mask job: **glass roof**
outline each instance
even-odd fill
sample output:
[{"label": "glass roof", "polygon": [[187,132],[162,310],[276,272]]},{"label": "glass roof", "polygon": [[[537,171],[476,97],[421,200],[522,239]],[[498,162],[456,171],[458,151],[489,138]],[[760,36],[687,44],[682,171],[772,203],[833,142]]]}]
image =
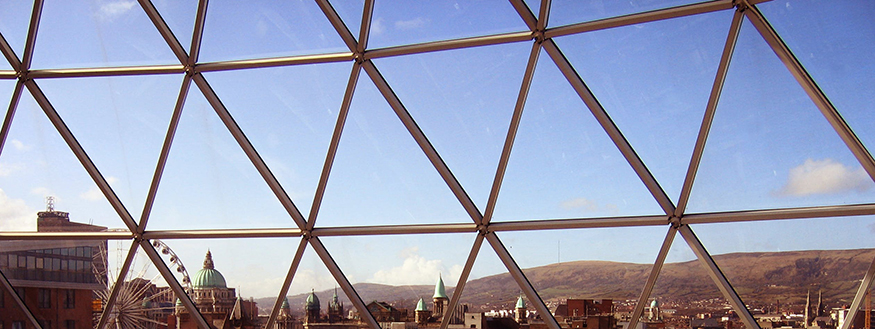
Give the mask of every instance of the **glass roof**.
[{"label": "glass roof", "polygon": [[[623,288],[634,325],[652,298],[688,298],[666,288],[676,281],[695,280],[695,288],[732,308],[746,327],[759,327],[743,300],[757,298],[761,292],[744,288],[747,268],[725,255],[736,253],[873,248],[875,210],[875,123],[874,4],[861,1],[774,0],[770,1],[489,1],[415,2],[394,0],[201,2],[101,0],[86,2],[40,0],[0,2],[0,99],[6,99],[0,139],[0,238],[21,249],[33,240],[85,240],[103,243],[112,278],[102,279],[105,315],[118,302],[109,297],[113,281],[148,276],[191,313],[197,314],[182,259],[196,271],[208,249],[227,282],[242,294],[270,300],[258,304],[263,314],[276,314],[284,296],[338,289],[366,325],[379,329],[364,304],[387,294],[364,283],[388,286],[430,285],[441,276],[452,303],[483,297],[470,291],[485,284],[479,279],[501,274],[513,288],[499,294],[513,303],[520,293],[549,329],[560,328],[548,307],[571,290],[534,270],[579,261],[618,262],[640,277],[640,285]],[[70,221],[107,227],[99,232],[38,232],[35,214],[42,209],[69,212]],[[872,285],[875,273],[860,270],[852,284]],[[411,288],[398,298],[412,308],[420,293]],[[860,307],[863,293],[847,293],[851,309]],[[692,273],[679,270],[686,262],[704,264]],[[80,248],[84,242],[64,242],[66,247]],[[133,262],[149,269],[128,269]]]}]

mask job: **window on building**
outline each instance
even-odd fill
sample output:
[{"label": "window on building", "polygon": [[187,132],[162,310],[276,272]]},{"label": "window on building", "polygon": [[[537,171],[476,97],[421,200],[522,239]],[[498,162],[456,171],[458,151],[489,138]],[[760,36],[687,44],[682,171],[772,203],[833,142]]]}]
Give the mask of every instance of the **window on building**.
[{"label": "window on building", "polygon": [[[65,329],[75,329],[75,320],[65,320]],[[2,329],[1,327],[0,329]]]},{"label": "window on building", "polygon": [[13,320],[11,329],[24,329],[24,322],[22,321],[14,321]]},{"label": "window on building", "polygon": [[[6,293],[4,291],[0,291],[0,308],[5,308],[5,297]],[[0,322],[0,325],[2,325],[2,322]],[[0,329],[2,329],[2,327],[0,327]]]},{"label": "window on building", "polygon": [[75,308],[75,295],[76,291],[73,289],[69,289],[65,290],[65,298],[64,307],[67,309],[71,309]]},{"label": "window on building", "polygon": [[38,307],[41,308],[50,308],[51,306],[51,290],[47,289],[41,288],[38,291]]}]

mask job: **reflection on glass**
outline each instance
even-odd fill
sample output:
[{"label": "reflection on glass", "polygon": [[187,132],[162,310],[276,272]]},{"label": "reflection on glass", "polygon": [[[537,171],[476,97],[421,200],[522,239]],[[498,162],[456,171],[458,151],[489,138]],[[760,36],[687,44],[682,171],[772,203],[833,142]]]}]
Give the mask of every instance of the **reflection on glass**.
[{"label": "reflection on glass", "polygon": [[470,223],[471,219],[427,157],[371,81],[362,72],[349,112],[319,215],[315,223],[319,226],[327,226],[466,222]]},{"label": "reflection on glass", "polygon": [[[586,1],[564,0],[552,1],[552,6],[548,23],[552,27],[619,16],[671,7],[700,2],[704,2],[701,0],[665,0],[657,1],[643,0],[621,1]],[[533,9],[540,6],[539,1],[530,1],[530,5]]]},{"label": "reflection on glass", "polygon": [[675,202],[680,192],[705,109],[732,16],[731,10],[605,30],[559,38],[557,42],[577,71],[665,191]]},{"label": "reflection on glass", "polygon": [[689,211],[696,212],[864,203],[875,201],[875,193],[871,179],[807,95],[752,25],[745,20],[725,83],[690,199]]},{"label": "reflection on glass", "polygon": [[135,65],[170,64],[178,64],[178,60],[144,11],[134,2],[100,2],[89,4],[76,2],[49,0],[43,6],[33,59],[33,68],[56,68]]},{"label": "reflection on glass", "polygon": [[192,84],[171,149],[147,227],[152,230],[159,229],[211,228],[294,227],[294,223],[218,116],[199,90]]},{"label": "reflection on glass", "polygon": [[531,88],[495,210],[494,218],[498,221],[543,218],[567,218],[621,216],[662,213],[654,199],[602,128],[547,54],[542,51],[533,79]]},{"label": "reflection on glass", "polygon": [[327,152],[350,72],[350,65],[345,63],[308,66],[296,66],[267,69],[210,73],[206,75],[215,91],[221,95],[223,102],[272,171],[301,212],[306,216],[309,211]]},{"label": "reflection on glass", "polygon": [[[40,80],[39,85],[61,117],[131,214],[137,219],[141,214],[178,93],[181,77],[174,75]],[[84,93],[90,97],[81,97]]]},{"label": "reflection on glass", "polygon": [[369,48],[375,48],[475,36],[510,32],[527,31],[528,29],[510,3],[496,0],[482,1],[430,2],[393,1],[375,1],[370,37]]},{"label": "reflection on glass", "polygon": [[214,2],[210,4],[205,23],[200,59],[202,61],[214,61],[266,57],[272,57],[319,53],[349,51],[316,3],[312,1],[275,2],[271,1],[250,1],[244,6],[234,2]]},{"label": "reflection on glass", "polygon": [[531,45],[522,43],[439,52],[376,60],[375,63],[418,124],[480,209],[484,209],[510,122]]}]

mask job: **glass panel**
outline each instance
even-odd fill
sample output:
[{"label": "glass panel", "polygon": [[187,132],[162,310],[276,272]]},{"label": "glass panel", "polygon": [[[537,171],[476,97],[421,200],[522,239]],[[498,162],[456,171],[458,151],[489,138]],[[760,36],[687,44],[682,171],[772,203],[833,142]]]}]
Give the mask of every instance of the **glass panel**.
[{"label": "glass panel", "polygon": [[155,6],[162,18],[167,24],[177,39],[186,50],[190,51],[191,40],[197,15],[198,1],[154,1],[151,3]]},{"label": "glass panel", "polygon": [[[354,285],[359,295],[378,322],[415,322],[415,311],[420,297],[431,306],[433,297],[437,293],[435,283],[439,280],[450,286],[454,286],[458,280],[474,239],[475,234],[432,234],[428,235],[361,236],[351,237],[324,237],[320,238],[339,266]],[[444,303],[448,305],[453,290],[445,290],[444,294],[447,299]]]},{"label": "glass panel", "polygon": [[341,18],[349,31],[358,41],[361,28],[361,23],[364,6],[364,0],[351,1],[345,0],[338,1],[331,1],[332,6]]},{"label": "glass panel", "polygon": [[[457,316],[453,316],[451,323],[463,324],[467,329],[476,324],[476,328],[489,328],[483,324],[487,320],[480,313],[487,316],[502,318],[514,317],[508,310],[513,310],[520,295],[521,289],[491,246],[488,240],[484,238],[477,255],[469,276],[460,297],[455,313],[464,315],[461,319]],[[533,319],[537,313],[529,300],[523,295],[524,301],[528,307],[527,319]],[[426,299],[428,310],[434,312],[435,306]],[[447,295],[450,299],[456,291],[448,287]],[[454,285],[456,282],[446,281],[447,285]]]},{"label": "glass panel", "polygon": [[[558,321],[568,323],[574,328],[584,323],[598,319],[614,327],[619,319],[628,318],[635,306],[651,270],[668,228],[662,226],[648,227],[579,229],[569,230],[525,231],[498,232],[502,241],[535,289],[551,311],[555,310]],[[637,238],[629,240],[632,235]]]},{"label": "glass panel", "polygon": [[676,200],[680,193],[707,103],[732,16],[731,10],[714,13],[661,21],[564,37],[557,40],[563,51],[605,109],[669,196]]},{"label": "glass panel", "polygon": [[[24,53],[24,49],[32,10],[33,2],[27,1],[4,1],[0,3],[0,33],[15,52],[18,58],[21,59]],[[4,68],[8,66],[8,61],[5,61],[5,55],[2,61]]]},{"label": "glass panel", "polygon": [[369,45],[373,48],[476,36],[529,30],[514,9],[509,3],[495,0],[485,1],[425,2],[413,2],[397,1],[376,1]]},{"label": "glass panel", "polygon": [[[177,59],[143,10],[133,1],[100,2],[88,5],[78,2],[50,0],[44,4],[34,53],[33,68],[56,68],[163,64],[179,64]],[[65,55],[56,56],[61,53]]]},{"label": "glass panel", "polygon": [[250,161],[198,88],[193,83],[189,92],[163,175],[148,224],[148,229],[239,228],[268,227],[293,227],[295,224]]},{"label": "glass panel", "polygon": [[[178,94],[181,78],[175,75],[66,79],[48,79],[39,81],[40,86],[84,149],[135,218],[139,218],[146,198]],[[89,197],[102,198],[100,193]]]},{"label": "glass panel", "polygon": [[[26,241],[7,240],[0,243],[0,269],[33,315],[46,328],[56,328],[59,320],[88,319],[81,325],[90,327],[93,308],[92,293],[101,293],[106,287],[107,277],[107,243],[103,241],[69,240],[34,240]],[[0,319],[8,324],[20,321],[30,326],[29,320],[5,289],[0,290],[4,303]],[[65,250],[66,254],[46,254],[53,249]],[[66,226],[68,230],[77,231],[82,227]],[[127,253],[126,248],[122,255]]]},{"label": "glass panel", "polygon": [[814,1],[779,1],[760,4],[758,6],[793,52],[865,145],[872,151],[875,147],[875,114],[871,109],[871,100],[875,98],[875,88],[860,88],[860,86],[875,86],[875,62],[871,61],[869,54],[875,53],[875,23],[870,18],[875,9],[875,3],[854,1],[834,1],[825,7]]},{"label": "glass panel", "polygon": [[[650,328],[664,326],[668,328],[687,328],[692,324],[697,327],[725,327],[724,317],[732,313],[729,303],[725,300],[703,266],[689,247],[683,237],[677,232],[667,256],[665,263],[658,277],[642,316],[640,320],[645,328]],[[744,327],[735,317],[731,328]]]},{"label": "glass panel", "polygon": [[[766,221],[694,225],[694,228],[702,242],[715,256],[715,260],[746,304],[752,309],[804,310],[807,294],[810,293],[809,325],[818,317],[829,316],[829,311],[851,303],[862,279],[875,257],[875,245],[872,238],[875,233],[875,217],[871,216],[824,218],[787,221]],[[813,237],[817,236],[841,236],[836,239],[801,239],[798,237]],[[821,304],[818,312],[816,304]],[[786,322],[792,319],[782,318]]]},{"label": "glass panel", "polygon": [[[41,216],[46,227],[39,230],[66,230],[63,226],[79,227],[90,231],[111,228],[127,228],[122,221],[40,108],[31,96],[25,89],[15,115],[3,152],[0,156],[0,185],[3,191],[2,202],[7,210],[3,213],[0,226],[5,229],[17,231],[37,231],[37,210],[47,209]],[[46,201],[49,196],[53,197],[52,206]]]},{"label": "glass panel", "polygon": [[[289,307],[286,311],[281,308],[280,312],[282,316],[278,318],[281,328],[292,328],[293,324],[305,321],[316,322],[329,322],[329,311],[334,322],[358,323],[355,317],[359,314],[348,297],[339,286],[321,259],[308,244],[305,250],[286,297]],[[276,295],[270,298],[256,299],[261,305],[263,300],[266,305],[272,306],[276,301]],[[333,298],[336,293],[337,299],[336,304]],[[308,306],[311,311],[308,318]]]},{"label": "glass panel", "polygon": [[249,1],[245,2],[235,1],[211,2],[207,13],[200,57],[201,61],[218,61],[223,60],[294,55],[349,51],[315,2],[309,1]]},{"label": "glass panel", "polygon": [[298,66],[253,70],[246,70],[208,73],[208,77],[214,90],[221,95],[223,102],[267,163],[301,212],[306,216],[309,212],[325,159],[350,72],[350,65],[346,63]]},{"label": "glass panel", "polygon": [[375,60],[382,73],[449,167],[480,209],[485,208],[516,101],[531,46],[525,42],[505,45],[430,53]]},{"label": "glass panel", "polygon": [[[235,308],[241,308],[238,320],[245,326],[257,325],[259,315],[269,315],[290,267],[299,241],[299,238],[250,238],[248,239],[208,239],[186,240],[166,240],[157,248],[162,254],[162,259],[173,271],[177,280],[184,283],[186,274],[190,279],[190,283],[184,285],[189,296],[202,312],[208,323],[226,320],[235,315]],[[186,317],[179,317],[176,321],[182,321],[181,327],[185,327]],[[263,250],[275,250],[264,254]],[[180,271],[179,267],[184,267],[186,271]]]},{"label": "glass panel", "polygon": [[316,225],[323,226],[466,222],[471,223],[471,219],[380,93],[362,71],[344,129]]},{"label": "glass panel", "polygon": [[599,0],[582,1],[568,0],[554,0],[552,3],[548,24],[552,27],[588,21],[643,12],[699,2],[702,0],[658,0],[605,1]]},{"label": "glass panel", "polygon": [[495,211],[494,220],[514,220],[538,218],[566,218],[658,214],[663,212],[638,177],[547,54],[542,51],[528,98]]},{"label": "glass panel", "polygon": [[748,209],[828,205],[872,202],[875,198],[872,181],[814,104],[750,23],[745,21],[727,77],[689,203],[689,211],[701,212]]}]

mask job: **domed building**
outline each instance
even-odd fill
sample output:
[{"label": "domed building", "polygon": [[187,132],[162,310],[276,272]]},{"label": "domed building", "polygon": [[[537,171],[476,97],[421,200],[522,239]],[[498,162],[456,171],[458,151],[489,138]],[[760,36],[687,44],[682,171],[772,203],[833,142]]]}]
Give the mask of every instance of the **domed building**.
[{"label": "domed building", "polygon": [[[202,267],[192,278],[192,288],[188,295],[203,315],[208,324],[214,329],[252,329],[260,327],[257,321],[258,310],[254,301],[247,301],[237,296],[235,288],[228,288],[224,277],[215,267],[211,252],[207,251]],[[199,329],[198,325],[186,308],[182,305],[181,301],[177,300],[175,311],[176,329]]]}]

